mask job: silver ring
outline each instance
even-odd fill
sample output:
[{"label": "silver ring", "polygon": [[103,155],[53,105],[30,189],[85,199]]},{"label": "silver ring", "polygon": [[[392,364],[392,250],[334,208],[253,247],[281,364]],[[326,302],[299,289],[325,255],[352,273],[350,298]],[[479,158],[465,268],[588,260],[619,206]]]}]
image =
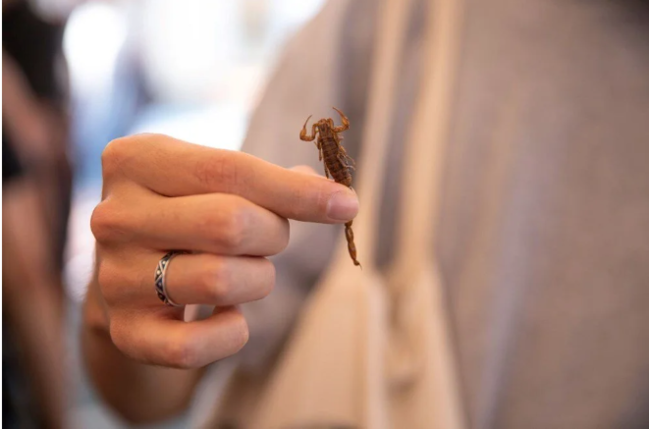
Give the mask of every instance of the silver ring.
[{"label": "silver ring", "polygon": [[155,290],[158,297],[163,303],[169,306],[180,307],[181,305],[174,302],[169,296],[166,289],[166,273],[169,265],[172,259],[179,254],[183,254],[188,253],[183,251],[170,251],[159,260],[155,272]]}]

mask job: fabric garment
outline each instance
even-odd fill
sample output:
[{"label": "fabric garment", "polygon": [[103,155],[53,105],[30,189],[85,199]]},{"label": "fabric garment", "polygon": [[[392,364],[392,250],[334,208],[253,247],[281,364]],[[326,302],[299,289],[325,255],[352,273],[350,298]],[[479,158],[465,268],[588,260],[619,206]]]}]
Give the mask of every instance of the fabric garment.
[{"label": "fabric garment", "polygon": [[[649,428],[649,267],[649,144],[649,3],[641,1],[466,0],[462,51],[444,171],[444,186],[440,213],[435,220],[439,234],[436,247],[449,308],[463,386],[463,399],[472,428]],[[345,147],[356,158],[368,107],[367,85],[379,2],[368,0],[333,0],[288,46],[251,123],[244,150],[281,166],[308,164],[322,172],[314,146],[297,139],[306,116],[334,117],[330,105],[342,109],[353,125],[345,135]],[[277,258],[277,290],[268,299],[244,307],[251,325],[251,342],[236,359],[239,373],[251,377],[268,373],[267,365],[291,327],[304,297],[327,265],[340,227],[292,222],[290,248]],[[393,258],[394,226],[405,215],[395,204],[401,176],[401,147],[421,84],[421,40],[425,13],[412,13],[399,90],[393,104],[395,124],[391,133],[391,164],[385,172],[383,209],[376,258],[381,266]],[[216,395],[207,378],[205,394]]]}]

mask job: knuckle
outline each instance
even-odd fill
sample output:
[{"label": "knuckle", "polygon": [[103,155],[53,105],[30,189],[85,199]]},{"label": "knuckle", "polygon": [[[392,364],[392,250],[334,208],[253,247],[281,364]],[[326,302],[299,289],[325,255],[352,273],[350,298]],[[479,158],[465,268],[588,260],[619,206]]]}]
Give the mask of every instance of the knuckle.
[{"label": "knuckle", "polygon": [[[315,201],[316,206],[318,207],[321,213],[326,213],[328,204],[330,199],[335,191],[332,191],[331,187],[331,183],[325,182],[326,183],[321,183],[312,190],[313,193],[311,194],[312,200],[310,201]],[[307,200],[305,197],[305,201]]]},{"label": "knuckle", "polygon": [[225,225],[223,238],[224,244],[231,248],[239,248],[244,238],[246,226],[246,216],[243,210],[236,209],[231,212]]},{"label": "knuckle", "polygon": [[168,343],[165,348],[165,355],[169,366],[184,369],[189,369],[196,368],[200,366],[198,350],[197,349],[197,343],[191,334],[185,334],[182,338],[178,338]]},{"label": "knuckle", "polygon": [[264,272],[262,278],[263,278],[263,282],[261,290],[262,298],[268,296],[273,290],[275,286],[276,282],[276,269],[274,264],[268,259],[263,259],[263,267]]},{"label": "knuckle", "polygon": [[132,300],[137,297],[139,289],[135,288],[137,280],[133,277],[128,269],[123,269],[121,264],[111,262],[112,258],[104,259],[97,265],[97,281],[101,295],[108,307],[115,307]]},{"label": "knuckle", "polygon": [[117,283],[117,276],[114,270],[104,261],[98,264],[97,273],[97,281],[100,288],[101,293],[107,303],[110,303],[113,294],[112,293]]},{"label": "knuckle", "polygon": [[279,237],[276,243],[276,247],[271,254],[277,254],[282,252],[288,247],[290,239],[290,225],[287,219],[282,218],[281,220],[282,224],[280,234],[279,232]]},{"label": "knuckle", "polygon": [[124,314],[117,311],[110,319],[109,328],[109,333],[111,341],[118,350],[126,356],[139,362],[151,364],[158,363],[152,357],[144,344],[146,344],[141,337],[143,334],[141,330],[133,329],[133,320]]},{"label": "knuckle", "polygon": [[269,272],[268,277],[268,284],[267,295],[271,293],[275,286],[276,282],[276,268],[273,262],[267,260]]},{"label": "knuckle", "polygon": [[211,269],[206,270],[203,280],[203,286],[206,291],[211,302],[218,302],[226,298],[232,285],[232,276],[226,262],[221,260],[215,264],[214,263]]},{"label": "knuckle", "polygon": [[128,137],[122,137],[110,141],[103,150],[101,158],[102,166],[102,170],[105,180],[120,171],[124,163],[128,158],[131,147],[135,139]]},{"label": "knuckle", "polygon": [[224,192],[229,192],[237,187],[241,179],[240,171],[237,160],[237,153],[223,150],[218,150],[218,155],[213,157],[206,157],[197,163],[194,170],[197,178],[202,183],[209,189],[218,189]]},{"label": "knuckle", "polygon": [[93,211],[90,224],[92,232],[98,243],[109,243],[123,240],[128,232],[128,218],[122,210],[118,209],[117,205],[112,199],[101,201]]},{"label": "knuckle", "polygon": [[220,215],[215,217],[211,229],[214,235],[215,240],[221,245],[229,249],[234,250],[240,248],[244,239],[248,221],[248,215],[240,204],[231,204],[229,208],[221,211]]},{"label": "knuckle", "polygon": [[293,191],[291,199],[294,203],[285,208],[288,217],[294,219],[299,219],[303,217],[307,214],[315,212],[325,214],[329,199],[332,193],[331,184],[327,181],[323,181],[319,180],[310,180],[296,187]]},{"label": "knuckle", "polygon": [[235,315],[235,319],[232,327],[231,334],[228,339],[229,343],[228,348],[232,354],[234,354],[241,350],[247,343],[249,339],[250,335],[249,327],[247,322],[244,316],[240,313]]},{"label": "knuckle", "polygon": [[125,165],[132,159],[136,158],[139,152],[146,151],[146,146],[153,144],[159,139],[165,138],[165,136],[158,134],[146,133],[142,133],[129,136],[117,138],[109,142],[105,147],[101,156],[103,177],[105,181],[113,176],[123,171]]},{"label": "knuckle", "polygon": [[109,327],[109,334],[112,342],[120,351],[128,356],[132,356],[130,348],[128,345],[128,330],[124,329],[124,325],[121,321],[119,317],[114,316],[110,318]]}]

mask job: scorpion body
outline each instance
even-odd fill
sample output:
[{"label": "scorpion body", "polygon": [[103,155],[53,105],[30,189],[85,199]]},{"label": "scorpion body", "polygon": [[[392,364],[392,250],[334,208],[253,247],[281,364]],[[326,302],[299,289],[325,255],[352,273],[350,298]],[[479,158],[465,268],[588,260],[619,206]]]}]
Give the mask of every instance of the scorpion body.
[{"label": "scorpion body", "polygon": [[[332,179],[338,183],[351,188],[352,180],[351,170],[353,170],[355,164],[352,158],[348,156],[344,148],[341,143],[343,139],[339,134],[347,130],[350,124],[348,119],[339,109],[333,108],[341,117],[342,126],[335,126],[332,118],[322,119],[312,125],[311,134],[307,134],[307,124],[311,117],[310,115],[307,119],[300,133],[300,139],[304,141],[314,141],[319,153],[319,160],[324,162],[324,169],[326,177]],[[352,221],[345,223],[345,235],[347,240],[349,253],[355,266],[361,266],[357,259],[356,248],[354,242],[354,236],[352,228]]]}]

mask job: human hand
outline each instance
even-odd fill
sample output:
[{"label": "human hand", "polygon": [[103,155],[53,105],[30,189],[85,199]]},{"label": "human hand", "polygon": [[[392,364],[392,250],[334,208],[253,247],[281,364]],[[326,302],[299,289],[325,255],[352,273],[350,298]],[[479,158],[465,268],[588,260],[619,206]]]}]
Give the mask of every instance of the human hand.
[{"label": "human hand", "polygon": [[[275,279],[274,265],[265,257],[279,253],[287,246],[289,238],[289,219],[323,223],[343,223],[352,219],[358,211],[358,200],[352,190],[319,176],[288,170],[243,153],[211,149],[159,135],[139,135],[115,140],[108,145],[103,154],[103,199],[93,213],[91,227],[97,242],[96,281],[99,293],[89,293],[88,299],[98,299],[105,312],[105,326],[115,346],[128,356],[142,362],[177,368],[197,368],[236,353],[248,340],[248,325],[236,305],[263,298],[271,292]],[[159,300],[154,287],[154,271],[160,259],[171,250],[192,252],[178,255],[169,263],[166,280],[166,291],[172,300],[180,305],[203,304],[216,306],[212,316],[202,320],[184,322],[184,308],[167,306]]]}]

